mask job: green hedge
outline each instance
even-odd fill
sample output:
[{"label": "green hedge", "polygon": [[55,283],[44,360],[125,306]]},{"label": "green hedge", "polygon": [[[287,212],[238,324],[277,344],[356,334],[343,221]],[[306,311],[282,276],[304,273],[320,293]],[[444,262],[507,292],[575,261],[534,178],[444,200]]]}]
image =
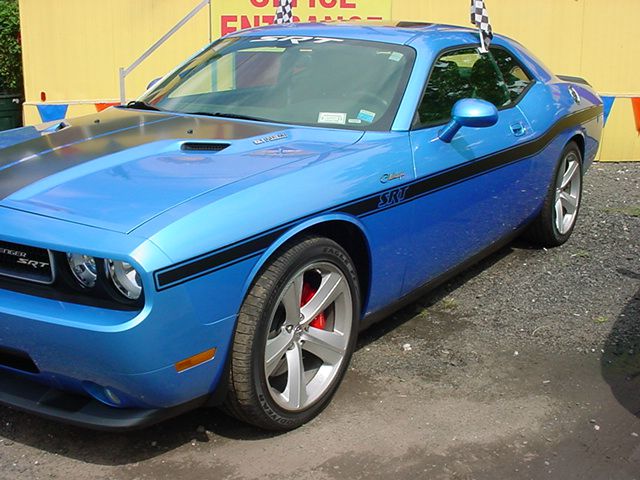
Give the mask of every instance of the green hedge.
[{"label": "green hedge", "polygon": [[20,25],[18,0],[0,0],[0,92],[11,93],[21,93],[23,89],[22,64],[20,37]]}]

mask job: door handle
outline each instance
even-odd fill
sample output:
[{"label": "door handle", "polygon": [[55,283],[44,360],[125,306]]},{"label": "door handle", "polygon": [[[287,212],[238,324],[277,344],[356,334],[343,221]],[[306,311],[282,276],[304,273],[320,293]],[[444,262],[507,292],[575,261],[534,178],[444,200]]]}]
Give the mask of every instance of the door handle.
[{"label": "door handle", "polygon": [[513,134],[517,137],[524,136],[527,132],[527,130],[525,126],[522,122],[517,122],[519,123],[512,124],[510,127]]}]

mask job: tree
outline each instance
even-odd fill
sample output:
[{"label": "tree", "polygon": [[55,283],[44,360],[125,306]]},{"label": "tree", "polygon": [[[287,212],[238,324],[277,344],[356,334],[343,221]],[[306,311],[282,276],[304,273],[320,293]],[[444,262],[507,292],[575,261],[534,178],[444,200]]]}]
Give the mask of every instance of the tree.
[{"label": "tree", "polygon": [[23,88],[22,59],[21,55],[20,32],[20,24],[18,0],[0,0],[0,92],[9,92],[13,93],[22,92]]}]

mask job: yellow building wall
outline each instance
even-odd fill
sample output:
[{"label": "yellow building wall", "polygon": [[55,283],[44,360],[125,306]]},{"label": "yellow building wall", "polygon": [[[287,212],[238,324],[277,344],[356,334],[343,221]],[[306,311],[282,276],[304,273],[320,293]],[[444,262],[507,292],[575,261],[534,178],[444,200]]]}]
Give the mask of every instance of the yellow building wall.
[{"label": "yellow building wall", "polygon": [[[20,0],[26,102],[25,122],[31,124],[41,122],[35,104],[70,103],[67,118],[96,111],[95,103],[117,102],[119,98],[119,67],[127,67],[189,12],[201,0]],[[167,72],[210,41],[210,13],[207,7],[202,11],[127,78],[128,97],[134,98],[142,93],[150,81]],[[41,102],[41,92],[46,92],[47,102]]]},{"label": "yellow building wall", "polygon": [[[66,116],[71,117],[96,111],[95,103],[116,102],[119,96],[118,69],[129,65],[197,5],[201,0],[20,0],[25,69],[25,121],[31,125],[42,121],[36,105],[69,104]],[[602,160],[640,160],[640,138],[630,98],[640,96],[640,44],[636,27],[638,0],[532,0],[525,2],[510,0],[487,0],[494,29],[523,43],[557,73],[586,77],[603,96],[616,97],[609,118],[600,155]],[[204,9],[126,79],[128,98],[135,98],[143,92],[150,80],[163,75],[214,38],[233,30],[272,22],[277,0],[212,0],[212,6]],[[469,25],[469,0],[298,0],[293,13],[302,21],[399,19]],[[46,93],[46,103],[41,100],[41,92]]]}]

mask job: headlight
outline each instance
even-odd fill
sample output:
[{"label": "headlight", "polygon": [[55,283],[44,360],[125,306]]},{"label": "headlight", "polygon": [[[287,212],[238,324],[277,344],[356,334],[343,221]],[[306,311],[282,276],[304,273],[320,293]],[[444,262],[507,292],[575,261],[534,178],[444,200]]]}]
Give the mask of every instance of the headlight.
[{"label": "headlight", "polygon": [[100,301],[116,302],[125,306],[140,307],[143,300],[143,288],[141,276],[129,262],[95,257],[89,255],[72,252],[59,252],[55,254],[60,266],[66,263],[65,267],[58,270],[61,277],[61,286],[64,290],[64,284],[72,289],[95,298]]},{"label": "headlight", "polygon": [[86,255],[71,253],[67,253],[67,261],[71,272],[75,280],[84,288],[92,288],[95,286],[98,276],[96,262],[95,258]]},{"label": "headlight", "polygon": [[105,260],[105,268],[109,279],[118,292],[128,299],[133,300],[138,300],[142,294],[142,284],[140,276],[136,271],[133,266],[126,262],[111,260]]}]

